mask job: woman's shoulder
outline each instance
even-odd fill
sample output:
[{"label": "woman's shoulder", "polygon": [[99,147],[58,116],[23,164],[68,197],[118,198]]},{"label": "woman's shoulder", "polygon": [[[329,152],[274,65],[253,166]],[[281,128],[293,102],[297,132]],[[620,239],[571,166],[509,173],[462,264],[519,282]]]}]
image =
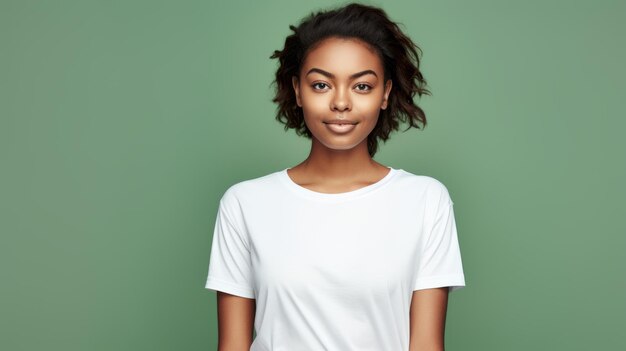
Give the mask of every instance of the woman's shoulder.
[{"label": "woman's shoulder", "polygon": [[407,190],[412,189],[418,191],[424,195],[433,199],[450,198],[448,187],[444,183],[444,182],[434,176],[414,173],[402,169],[398,169],[398,177],[397,184]]},{"label": "woman's shoulder", "polygon": [[251,178],[240,180],[230,184],[223,193],[222,201],[234,201],[240,198],[248,196],[263,196],[276,191],[276,187],[279,183],[284,170],[280,170]]},{"label": "woman's shoulder", "polygon": [[446,185],[440,180],[436,177],[422,174],[414,173],[407,171],[403,169],[397,169],[397,175],[399,179],[407,183],[418,184],[424,187],[431,188],[438,190],[442,190],[446,188]]}]

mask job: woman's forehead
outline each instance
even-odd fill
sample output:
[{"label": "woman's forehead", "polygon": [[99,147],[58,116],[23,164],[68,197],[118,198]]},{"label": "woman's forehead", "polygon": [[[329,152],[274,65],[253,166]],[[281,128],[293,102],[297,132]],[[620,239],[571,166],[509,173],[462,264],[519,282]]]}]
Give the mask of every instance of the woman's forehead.
[{"label": "woman's forehead", "polygon": [[343,74],[348,74],[369,69],[380,73],[383,70],[382,63],[378,54],[371,46],[361,40],[350,38],[332,38],[325,39],[308,52],[302,66],[303,72],[307,72],[312,68],[319,68],[332,73]]}]

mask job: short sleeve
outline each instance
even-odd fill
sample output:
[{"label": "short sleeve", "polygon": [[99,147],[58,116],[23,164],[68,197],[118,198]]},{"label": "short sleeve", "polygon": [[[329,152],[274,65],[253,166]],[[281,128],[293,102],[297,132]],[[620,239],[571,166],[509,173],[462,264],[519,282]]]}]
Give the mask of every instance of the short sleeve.
[{"label": "short sleeve", "polygon": [[445,186],[437,181],[433,187],[431,184],[432,192],[428,206],[432,206],[425,214],[430,217],[425,219],[426,240],[422,248],[415,282],[412,290],[445,287],[449,287],[449,293],[465,287],[465,281],[454,213],[453,203]]},{"label": "short sleeve", "polygon": [[236,221],[236,217],[229,214],[229,208],[235,207],[228,204],[232,201],[227,192],[220,202],[215,224],[210,255],[208,274],[205,288],[211,290],[220,291],[239,296],[249,298],[255,298],[254,289],[252,283],[252,278],[251,259],[249,247],[245,234],[241,229],[242,225]]}]

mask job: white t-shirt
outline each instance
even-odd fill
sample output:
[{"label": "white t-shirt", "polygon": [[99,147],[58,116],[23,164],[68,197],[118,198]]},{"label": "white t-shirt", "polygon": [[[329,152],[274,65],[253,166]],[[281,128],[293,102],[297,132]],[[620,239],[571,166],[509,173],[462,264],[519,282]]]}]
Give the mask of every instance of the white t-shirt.
[{"label": "white t-shirt", "polygon": [[298,185],[287,175],[287,169],[234,184],[226,190],[220,201],[213,235],[206,288],[256,300],[255,335],[250,351],[368,351],[403,351],[409,349],[411,297],[414,290],[449,286],[451,292],[464,287],[465,283],[452,202],[446,187],[435,178],[388,167],[390,172],[376,183],[349,192],[330,194],[313,191]]}]

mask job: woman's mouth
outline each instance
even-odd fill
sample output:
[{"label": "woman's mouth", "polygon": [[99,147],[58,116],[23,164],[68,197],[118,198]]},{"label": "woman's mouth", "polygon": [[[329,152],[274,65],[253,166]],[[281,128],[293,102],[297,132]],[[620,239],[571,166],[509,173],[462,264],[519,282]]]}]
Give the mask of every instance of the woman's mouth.
[{"label": "woman's mouth", "polygon": [[356,127],[356,123],[338,123],[334,122],[336,123],[326,123],[324,124],[328,127],[327,128],[336,133],[342,134],[347,133],[351,131]]}]

